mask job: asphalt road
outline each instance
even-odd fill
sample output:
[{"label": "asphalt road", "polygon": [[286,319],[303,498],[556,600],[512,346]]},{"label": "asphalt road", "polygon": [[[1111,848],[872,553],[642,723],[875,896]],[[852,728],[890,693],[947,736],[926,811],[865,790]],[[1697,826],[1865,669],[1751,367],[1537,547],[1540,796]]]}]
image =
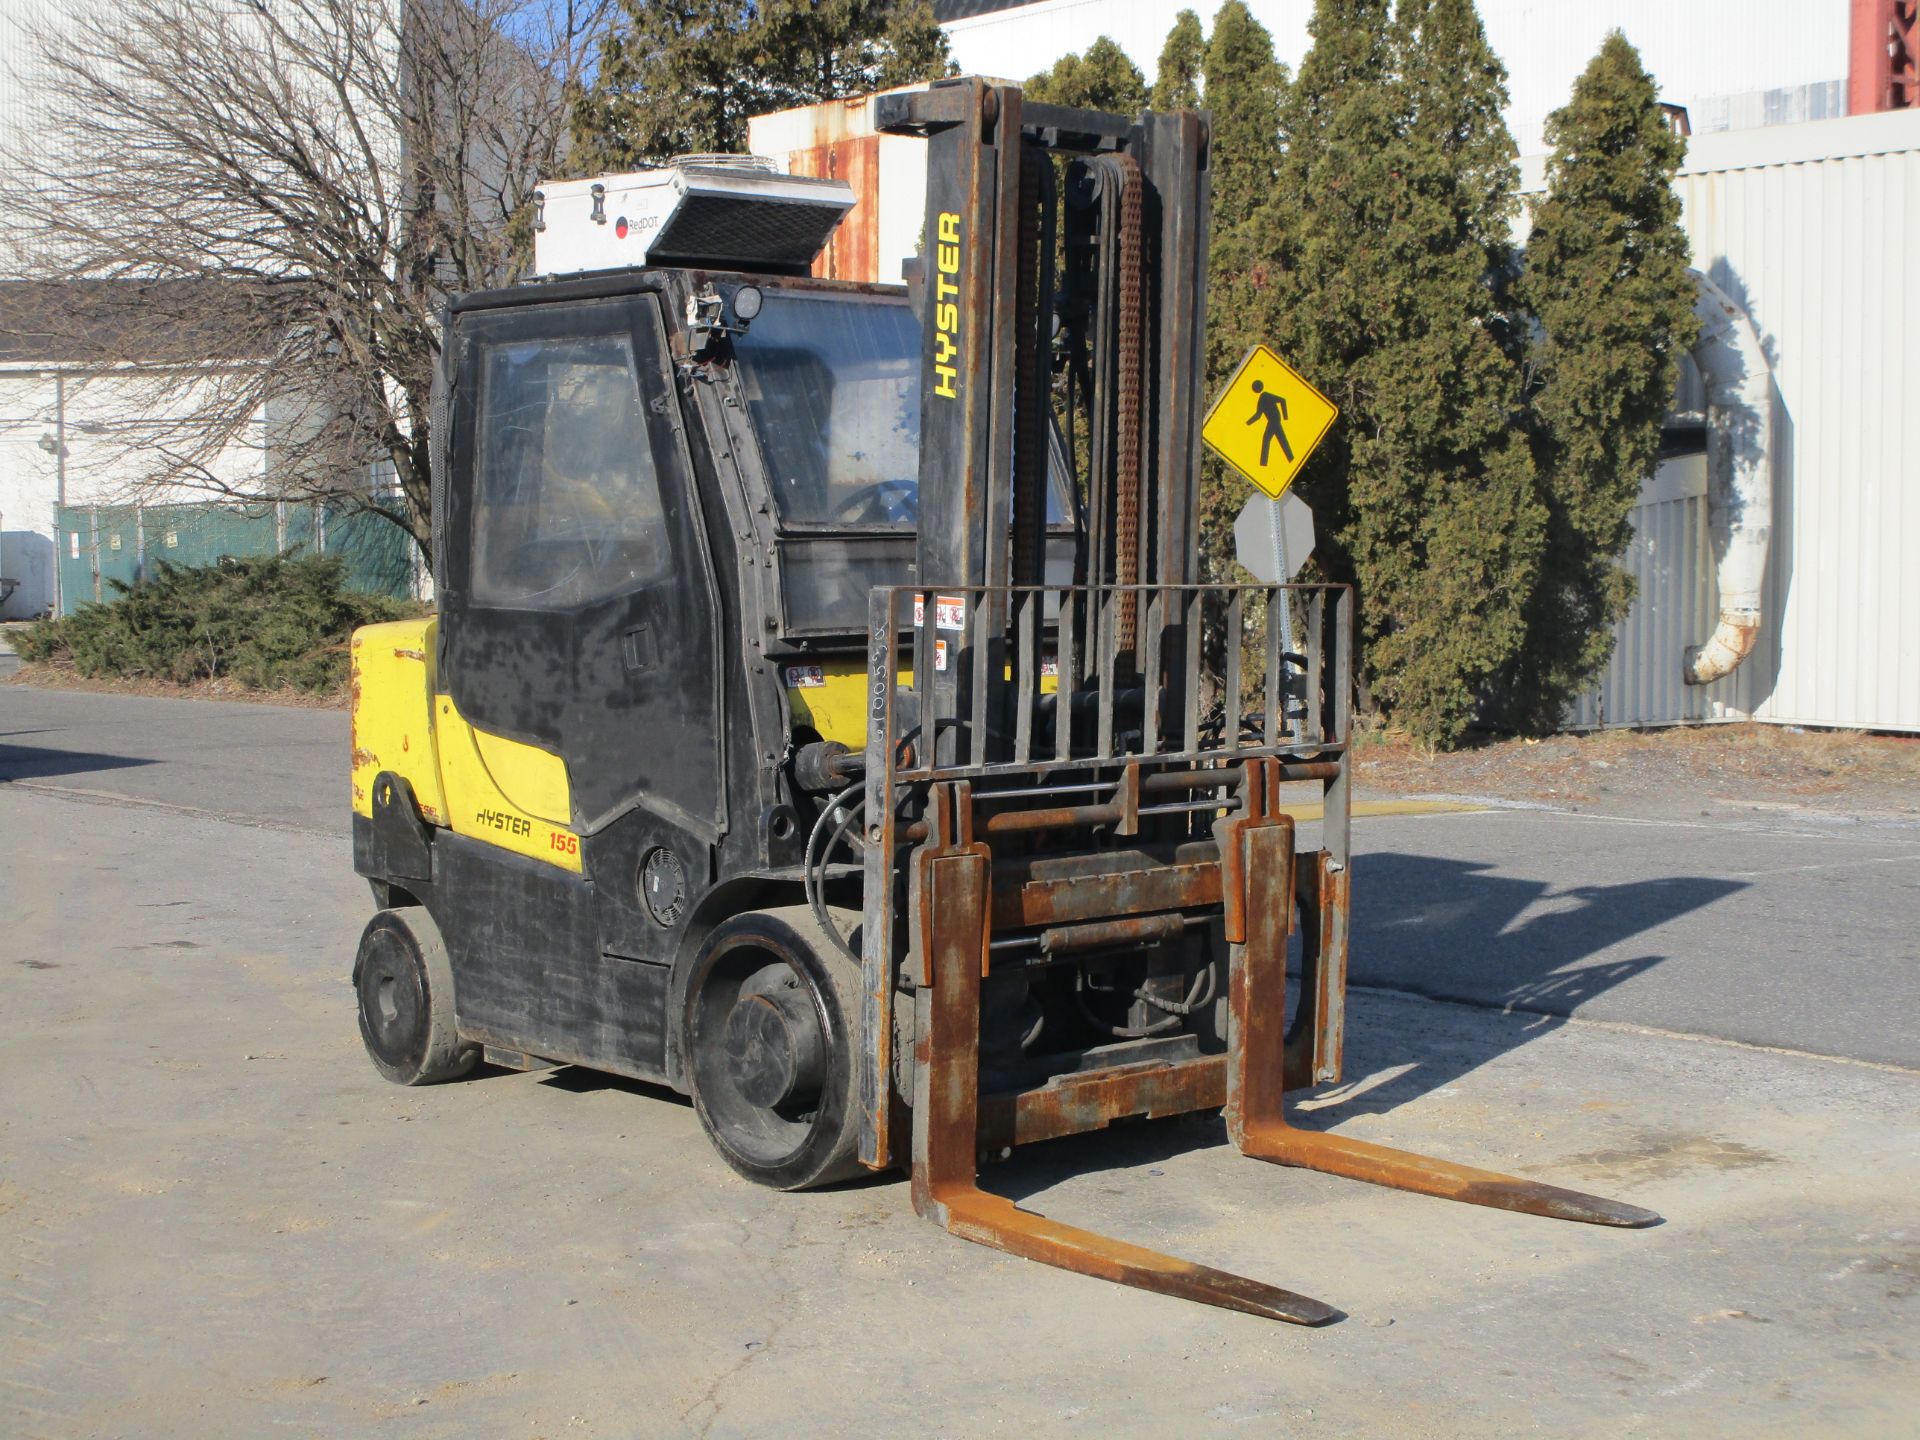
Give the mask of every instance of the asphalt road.
[{"label": "asphalt road", "polygon": [[1920,1068],[1920,828],[1855,822],[1811,812],[1742,812],[1676,802],[1668,819],[1523,809],[1355,820],[1354,981],[1554,1016],[1570,1015]]},{"label": "asphalt road", "polygon": [[81,792],[109,800],[151,804],[321,833],[349,834],[348,719],[341,711],[40,689],[15,685],[0,688],[0,780],[65,792]]},{"label": "asphalt road", "polygon": [[[1591,1018],[1920,1069],[1920,827],[1802,811],[1738,810],[1676,796],[1666,817],[1509,808],[1445,814],[1361,817],[1355,823],[1353,983],[1551,1016]],[[120,799],[324,834],[347,834],[346,716],[330,711],[13,688],[0,689],[0,782],[109,802]]]}]

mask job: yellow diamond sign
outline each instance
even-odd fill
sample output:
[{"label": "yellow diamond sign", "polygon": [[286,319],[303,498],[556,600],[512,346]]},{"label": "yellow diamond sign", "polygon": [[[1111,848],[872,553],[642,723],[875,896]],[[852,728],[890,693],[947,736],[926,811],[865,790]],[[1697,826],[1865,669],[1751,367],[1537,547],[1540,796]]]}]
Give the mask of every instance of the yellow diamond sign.
[{"label": "yellow diamond sign", "polygon": [[1275,499],[1280,498],[1337,417],[1337,406],[1263,344],[1252,347],[1209,413],[1201,431],[1206,442],[1258,489]]}]

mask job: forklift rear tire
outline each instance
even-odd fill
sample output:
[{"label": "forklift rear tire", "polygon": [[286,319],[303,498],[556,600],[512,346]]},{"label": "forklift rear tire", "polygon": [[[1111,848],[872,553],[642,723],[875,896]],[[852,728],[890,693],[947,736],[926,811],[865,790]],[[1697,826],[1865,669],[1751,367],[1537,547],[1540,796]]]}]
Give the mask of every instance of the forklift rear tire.
[{"label": "forklift rear tire", "polygon": [[[787,1191],[831,1184],[863,1173],[855,1153],[858,1129],[854,1052],[859,1031],[860,971],[804,905],[744,913],[726,919],[709,935],[695,959],[686,990],[684,1039],[695,1109],[713,1145],[736,1171],[754,1182]],[[860,920],[856,911],[828,911],[844,935]]]},{"label": "forklift rear tire", "polygon": [[455,1025],[453,971],[441,933],[424,908],[414,906],[381,910],[368,923],[361,938],[353,971],[362,1037],[371,1060],[388,1080],[404,1085],[432,1084],[458,1078],[474,1067],[480,1047],[460,1043]]}]

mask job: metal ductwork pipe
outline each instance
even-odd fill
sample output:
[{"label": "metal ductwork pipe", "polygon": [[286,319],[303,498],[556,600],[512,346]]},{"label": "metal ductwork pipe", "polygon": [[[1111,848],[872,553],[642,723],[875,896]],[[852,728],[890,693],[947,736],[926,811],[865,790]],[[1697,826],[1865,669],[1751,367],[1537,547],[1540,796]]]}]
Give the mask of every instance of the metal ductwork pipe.
[{"label": "metal ductwork pipe", "polygon": [[1696,313],[1703,327],[1692,353],[1706,388],[1709,527],[1717,563],[1719,622],[1708,642],[1685,652],[1685,677],[1687,684],[1706,685],[1733,672],[1753,652],[1760,625],[1772,520],[1772,400],[1770,367],[1747,312],[1703,274],[1689,271],[1698,291]]}]

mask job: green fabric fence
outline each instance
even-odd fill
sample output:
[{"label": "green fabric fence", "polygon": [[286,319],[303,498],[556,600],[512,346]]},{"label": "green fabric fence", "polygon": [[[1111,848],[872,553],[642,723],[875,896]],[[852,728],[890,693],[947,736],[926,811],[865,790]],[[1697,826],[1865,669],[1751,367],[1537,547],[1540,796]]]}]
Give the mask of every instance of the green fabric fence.
[{"label": "green fabric fence", "polygon": [[271,502],[255,505],[190,504],[56,507],[60,613],[70,613],[82,603],[115,598],[110,580],[136,584],[157,557],[181,567],[209,564],[224,556],[260,556],[291,550],[344,556],[351,588],[402,598],[418,597],[424,570],[416,563],[415,544],[405,531],[380,515],[310,502]]}]

